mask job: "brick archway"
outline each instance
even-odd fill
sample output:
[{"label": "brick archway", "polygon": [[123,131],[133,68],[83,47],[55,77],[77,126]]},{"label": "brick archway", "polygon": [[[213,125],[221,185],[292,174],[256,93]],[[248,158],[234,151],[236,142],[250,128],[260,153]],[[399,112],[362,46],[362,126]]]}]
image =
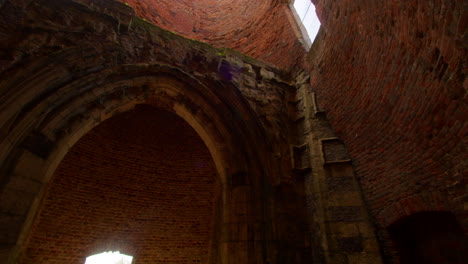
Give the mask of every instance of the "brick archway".
[{"label": "brick archway", "polygon": [[[27,113],[17,122],[29,125],[29,132],[17,141],[8,158],[11,173],[7,188],[13,183],[24,179],[29,182],[33,182],[37,187],[21,207],[28,218],[20,218],[21,234],[18,229],[9,230],[9,234],[16,242],[16,246],[8,253],[11,259],[15,258],[27,235],[38,208],[45,187],[70,148],[81,138],[92,129],[114,115],[127,111],[142,103],[154,106],[176,114],[184,119],[204,141],[212,156],[222,185],[219,220],[216,224],[219,228],[214,239],[216,247],[213,257],[215,262],[221,259],[227,263],[237,259],[236,252],[245,251],[247,241],[241,239],[242,234],[229,232],[233,228],[229,222],[244,221],[245,225],[262,220],[264,216],[256,213],[262,210],[264,199],[256,199],[246,204],[245,199],[262,193],[260,185],[265,174],[264,169],[254,165],[262,158],[256,154],[263,139],[254,137],[262,135],[262,129],[239,93],[216,94],[212,92],[216,87],[209,88],[198,80],[176,69],[159,65],[134,65],[105,70],[85,79],[81,79],[70,82],[58,89],[58,94],[67,93],[76,95],[62,105],[46,113],[36,109]],[[23,194],[21,188],[10,194],[8,199],[17,200]],[[92,87],[80,93],[72,93],[78,84]],[[264,239],[259,236],[255,243],[264,243]],[[47,103],[36,104],[37,108],[45,107]],[[235,116],[239,113],[243,115],[242,120]],[[243,189],[234,191],[241,184]],[[15,128],[25,128],[16,124]],[[258,232],[261,237],[264,232]],[[256,247],[261,251],[263,247]]]},{"label": "brick archway", "polygon": [[449,211],[450,207],[447,201],[443,198],[443,194],[440,192],[427,192],[407,197],[396,202],[391,206],[380,212],[377,218],[379,221],[386,228],[396,222],[404,218],[417,213],[431,211]]},{"label": "brick archway", "polygon": [[20,255],[18,263],[84,263],[87,256],[109,251],[119,251],[133,256],[135,263],[208,263],[216,235],[220,230],[215,230],[220,200],[219,177],[209,151],[195,131],[182,119],[175,114],[146,105],[138,105],[131,110],[108,119],[81,137],[68,152],[55,171],[40,202],[39,209]]}]

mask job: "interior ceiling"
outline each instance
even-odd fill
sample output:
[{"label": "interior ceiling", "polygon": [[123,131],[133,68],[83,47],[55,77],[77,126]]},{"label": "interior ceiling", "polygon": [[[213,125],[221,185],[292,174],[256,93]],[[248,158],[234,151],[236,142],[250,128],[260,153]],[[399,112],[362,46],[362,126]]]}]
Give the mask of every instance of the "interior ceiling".
[{"label": "interior ceiling", "polygon": [[292,27],[295,23],[289,9],[288,5],[284,2],[276,0],[258,0],[254,1],[244,0],[117,0],[131,6],[135,11],[137,16],[162,28],[176,33],[184,37],[204,42],[219,48],[225,47],[233,49],[257,59],[274,65],[281,68],[289,69],[302,66],[306,48],[301,43]]},{"label": "interior ceiling", "polygon": [[92,130],[77,142],[57,168],[21,256],[19,263],[36,263],[60,264],[67,263],[84,263],[85,257],[106,251],[115,251],[134,256],[136,263],[172,263],[176,264],[207,263],[212,233],[217,182],[216,169],[208,150],[196,132],[183,120],[174,114],[156,109],[146,105],[140,105],[135,109],[111,118]]},{"label": "interior ceiling", "polygon": [[272,0],[260,0],[256,1],[242,0],[143,0],[120,0],[133,7],[138,15],[152,22],[157,25],[174,30],[183,36],[208,40],[214,40],[230,32],[245,28],[247,23],[251,23],[262,18],[271,6]]}]

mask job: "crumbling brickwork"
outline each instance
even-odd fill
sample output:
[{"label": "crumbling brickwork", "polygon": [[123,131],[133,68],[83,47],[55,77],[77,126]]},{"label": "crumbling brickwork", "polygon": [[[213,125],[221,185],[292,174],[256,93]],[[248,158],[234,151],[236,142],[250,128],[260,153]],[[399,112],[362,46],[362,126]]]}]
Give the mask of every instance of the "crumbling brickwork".
[{"label": "crumbling brickwork", "polygon": [[163,28],[177,33],[183,36],[205,42],[215,46],[232,48],[257,59],[285,68],[300,68],[303,64],[305,50],[292,29],[294,21],[288,18],[289,9],[286,1],[271,0],[255,1],[238,0],[234,1],[225,1],[207,0],[201,1],[179,0],[175,1],[167,0],[162,1],[148,0],[119,0],[134,8],[137,15]]},{"label": "crumbling brickwork", "polygon": [[[465,196],[466,150],[466,5],[461,1],[331,1],[314,0],[323,27],[307,55],[299,39],[288,6],[291,1],[208,1],[18,0],[0,0],[0,263],[63,262],[49,252],[68,252],[75,257],[66,261],[77,262],[98,250],[117,250],[102,237],[95,240],[81,240],[73,253],[67,244],[69,231],[62,223],[50,223],[59,209],[84,202],[73,193],[84,182],[97,186],[111,179],[103,176],[108,171],[119,170],[114,176],[124,180],[125,168],[132,168],[133,178],[150,179],[143,168],[167,170],[181,179],[180,186],[191,186],[186,170],[193,171],[199,180],[217,179],[199,187],[202,194],[189,196],[200,210],[175,215],[167,221],[185,222],[179,230],[195,230],[201,236],[178,240],[175,229],[167,229],[174,242],[166,255],[156,255],[140,245],[160,244],[163,234],[152,235],[157,225],[153,214],[149,219],[152,225],[137,235],[142,239],[133,240],[136,231],[123,225],[118,230],[123,243],[132,240],[126,248],[140,262],[187,263],[201,261],[211,264],[255,264],[316,263],[357,264],[398,263],[399,253],[387,231],[388,227],[415,213],[428,211],[439,212],[466,228]],[[126,185],[143,190],[132,192],[147,204],[161,204],[158,210],[170,211],[162,196],[146,190],[166,190],[155,182],[130,182]],[[142,106],[157,109],[148,119],[168,118],[166,130],[148,126],[135,135],[127,129],[144,124]],[[179,145],[181,140],[188,153],[203,153],[204,160],[213,160],[206,172],[190,162],[198,155],[166,151]],[[169,145],[170,140],[155,144],[153,135],[167,132],[180,139]],[[53,248],[46,241],[52,228],[64,230],[62,239],[57,232]],[[206,226],[191,225],[183,219],[206,219],[214,219]],[[173,155],[178,164],[166,165],[160,158]],[[107,227],[95,224],[94,234],[110,233]],[[105,201],[115,194],[128,195],[120,189],[95,200]],[[114,221],[141,221],[126,215]],[[146,159],[144,151],[161,147]],[[185,193],[174,187],[174,199]],[[85,232],[91,232],[87,225],[76,223]],[[73,219],[80,211],[63,213]],[[113,150],[122,153],[117,160],[112,156]],[[120,118],[137,113],[135,117],[125,121]],[[129,146],[139,151],[130,155]]]},{"label": "crumbling brickwork", "polygon": [[[118,2],[97,2],[58,0],[52,4],[47,1],[21,2],[7,2],[2,7],[2,26],[17,20],[16,28],[2,27],[2,33],[6,36],[1,79],[2,99],[1,110],[2,140],[1,165],[2,194],[1,215],[5,228],[1,230],[3,239],[2,261],[12,263],[34,261],[60,262],[60,257],[38,252],[38,247],[45,238],[48,220],[40,215],[46,216],[51,202],[62,192],[57,191],[47,199],[46,187],[54,189],[54,183],[49,183],[55,172],[61,174],[60,164],[67,167],[67,152],[76,145],[80,149],[80,139],[107,119],[118,119],[120,113],[130,111],[141,103],[179,115],[194,128],[209,150],[215,164],[221,188],[221,200],[214,210],[215,220],[208,230],[214,230],[210,242],[213,246],[207,256],[205,248],[192,258],[213,263],[251,263],[262,262],[279,263],[283,256],[280,245],[291,244],[288,254],[303,251],[300,256],[301,261],[308,261],[312,245],[304,240],[305,231],[298,227],[294,236],[285,236],[272,228],[271,208],[276,210],[271,191],[291,176],[290,157],[288,143],[290,137],[286,98],[293,89],[288,72],[229,49],[218,49],[206,44],[184,38],[155,26],[135,16],[131,8]],[[188,254],[185,248],[191,241],[181,241],[180,249],[165,256],[184,262]],[[149,258],[139,251],[134,253],[136,261],[161,261],[160,257]],[[96,227],[95,233],[106,233],[107,227]],[[90,251],[83,252],[74,255],[77,261]],[[286,222],[280,222],[277,227],[287,230]],[[301,203],[296,207],[305,210]],[[144,238],[137,243],[145,244]]]}]

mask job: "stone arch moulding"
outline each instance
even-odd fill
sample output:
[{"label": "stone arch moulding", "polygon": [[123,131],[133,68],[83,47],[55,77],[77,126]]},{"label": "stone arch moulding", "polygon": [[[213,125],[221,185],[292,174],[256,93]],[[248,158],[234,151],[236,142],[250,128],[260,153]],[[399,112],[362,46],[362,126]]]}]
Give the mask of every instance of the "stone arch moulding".
[{"label": "stone arch moulding", "polygon": [[[1,230],[4,244],[9,246],[1,249],[1,262],[13,263],[35,217],[46,185],[56,168],[73,144],[94,127],[114,115],[131,109],[138,104],[149,104],[165,110],[173,112],[180,116],[192,126],[208,147],[217,168],[222,186],[221,208],[218,214],[216,237],[217,245],[212,263],[232,263],[240,260],[237,251],[245,249],[248,242],[242,240],[241,234],[229,231],[229,220],[238,215],[244,215],[254,223],[263,222],[264,215],[254,213],[263,211],[263,199],[252,199],[251,203],[239,202],[232,189],[241,181],[247,198],[254,193],[257,197],[262,194],[260,182],[263,176],[269,174],[264,167],[254,165],[261,163],[263,158],[255,154],[262,145],[262,127],[249,107],[240,94],[220,85],[209,87],[203,82],[185,73],[181,70],[166,65],[146,64],[121,65],[92,72],[82,77],[73,79],[63,66],[42,64],[43,68],[36,74],[38,65],[34,63],[26,69],[28,78],[23,78],[13,75],[3,83],[9,93],[2,100],[6,102],[1,110],[0,121],[3,131],[8,131],[7,135],[2,135],[0,161],[1,165],[2,217],[11,228]],[[264,247],[259,244],[255,247],[257,257],[264,254]],[[265,237],[256,237],[248,243],[264,243]],[[241,176],[247,178],[240,181],[230,178]],[[265,232],[255,232],[256,236],[264,236]],[[245,264],[254,256],[245,256]],[[42,76],[52,76],[51,79],[41,79]],[[15,215],[7,218],[6,213]]]},{"label": "stone arch moulding", "polygon": [[400,200],[384,210],[378,214],[377,219],[387,228],[394,223],[404,218],[414,214],[422,212],[435,211],[449,211],[450,206],[447,201],[443,199],[443,194],[439,192],[429,192],[411,196]]},{"label": "stone arch moulding", "polygon": [[[392,257],[393,261],[397,261],[399,254],[395,244],[391,239],[389,227],[396,223],[419,213],[432,212],[453,212],[452,207],[444,198],[444,193],[438,192],[425,192],[407,197],[395,202],[390,206],[380,212],[376,218],[383,228],[379,233],[387,251],[387,255]],[[461,214],[454,215],[457,220],[461,219]]]}]

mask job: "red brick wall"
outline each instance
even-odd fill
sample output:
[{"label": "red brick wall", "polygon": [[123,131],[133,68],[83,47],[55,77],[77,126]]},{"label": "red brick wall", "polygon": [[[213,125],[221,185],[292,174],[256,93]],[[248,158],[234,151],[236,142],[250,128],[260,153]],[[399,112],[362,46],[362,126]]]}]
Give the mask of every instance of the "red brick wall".
[{"label": "red brick wall", "polygon": [[20,263],[71,263],[82,264],[86,256],[111,250],[135,256],[135,263],[205,263],[208,257],[213,226],[217,173],[208,150],[193,129],[183,120],[171,113],[156,110],[148,106],[140,106],[134,110],[119,115],[108,120],[84,136],[70,151],[59,166],[49,186],[47,194],[21,257]]},{"label": "red brick wall", "polygon": [[137,15],[163,28],[177,33],[185,37],[194,39],[208,43],[218,47],[226,47],[235,49],[257,59],[274,64],[283,68],[292,68],[302,65],[305,52],[293,30],[292,25],[287,16],[288,9],[286,4],[280,1],[264,0],[251,1],[245,0],[226,1],[208,0],[119,0],[121,2],[126,3],[135,9]]},{"label": "red brick wall", "polygon": [[309,55],[313,88],[318,94],[318,101],[328,115],[335,130],[348,146],[370,210],[380,226],[387,226],[402,216],[425,210],[452,210],[466,227],[467,221],[463,213],[463,198],[465,187],[463,176],[467,168],[466,147],[467,122],[466,91],[468,82],[466,78],[466,26],[468,19],[465,1],[444,0],[436,1],[335,1],[315,0],[324,30],[317,40]]}]

